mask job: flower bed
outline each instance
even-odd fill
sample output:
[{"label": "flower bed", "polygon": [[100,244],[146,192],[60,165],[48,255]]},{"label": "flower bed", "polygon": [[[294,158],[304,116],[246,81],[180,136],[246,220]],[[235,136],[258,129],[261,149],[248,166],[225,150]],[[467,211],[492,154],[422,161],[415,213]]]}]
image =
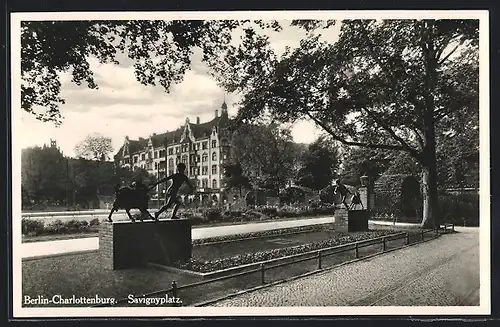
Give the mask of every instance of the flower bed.
[{"label": "flower bed", "polygon": [[184,269],[193,271],[206,273],[238,266],[248,264],[294,255],[322,249],[344,244],[380,237],[385,235],[389,235],[399,232],[391,230],[373,230],[368,232],[348,233],[339,232],[333,237],[327,240],[307,244],[252,253],[243,254],[211,261],[200,261],[193,257],[189,262],[173,264],[177,268]]},{"label": "flower bed", "polygon": [[201,239],[196,239],[192,241],[192,245],[200,245],[208,243],[212,243],[221,242],[242,240],[252,238],[260,238],[273,236],[280,235],[291,234],[305,232],[310,232],[326,230],[331,228],[331,224],[322,224],[318,225],[300,226],[298,227],[286,228],[271,230],[239,234],[228,235],[216,237],[212,237]]},{"label": "flower bed", "polygon": [[94,233],[98,232],[99,219],[94,219],[89,222],[82,220],[72,220],[64,222],[60,220],[54,221],[48,224],[44,224],[43,220],[36,220],[24,218],[22,221],[22,234],[26,236],[58,235],[65,234],[88,233]]},{"label": "flower bed", "polygon": [[312,217],[329,215],[333,215],[335,211],[334,206],[319,206],[309,205],[300,207],[288,206],[273,207],[271,206],[260,206],[252,209],[240,210],[223,210],[218,208],[202,209],[189,209],[183,210],[178,214],[182,218],[187,218],[192,219],[194,225],[201,225],[209,223],[220,222],[228,223],[245,222],[301,217]]}]

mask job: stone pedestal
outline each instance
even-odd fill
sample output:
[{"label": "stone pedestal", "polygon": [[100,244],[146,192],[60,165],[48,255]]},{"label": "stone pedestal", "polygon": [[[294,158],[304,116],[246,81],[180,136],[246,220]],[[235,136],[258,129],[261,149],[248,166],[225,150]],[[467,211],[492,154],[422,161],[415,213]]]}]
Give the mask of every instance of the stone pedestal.
[{"label": "stone pedestal", "polygon": [[342,206],[341,208],[336,207],[334,215],[335,221],[335,223],[334,223],[336,227],[347,227],[348,223],[348,212],[346,208]]},{"label": "stone pedestal", "polygon": [[368,231],[368,211],[366,210],[352,210],[348,212],[348,232]]},{"label": "stone pedestal", "polygon": [[144,267],[148,263],[154,263],[164,265],[169,265],[177,261],[185,261],[191,258],[192,246],[191,229],[192,225],[190,219],[178,219],[174,220],[163,220],[158,222],[150,221],[139,222],[121,221],[110,223],[106,222],[101,224],[99,231],[99,248],[102,264],[109,269],[123,269]]}]

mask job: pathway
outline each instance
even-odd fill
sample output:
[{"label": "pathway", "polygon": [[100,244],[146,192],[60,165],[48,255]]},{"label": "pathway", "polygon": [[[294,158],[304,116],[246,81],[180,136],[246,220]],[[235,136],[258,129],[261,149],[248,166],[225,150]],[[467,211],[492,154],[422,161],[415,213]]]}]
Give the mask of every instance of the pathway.
[{"label": "pathway", "polygon": [[479,283],[480,279],[479,248],[479,228],[458,228],[459,233],[445,235],[435,240],[385,254],[353,264],[342,266],[334,269],[255,291],[216,303],[211,306],[267,307],[288,306],[452,306],[479,305]]}]

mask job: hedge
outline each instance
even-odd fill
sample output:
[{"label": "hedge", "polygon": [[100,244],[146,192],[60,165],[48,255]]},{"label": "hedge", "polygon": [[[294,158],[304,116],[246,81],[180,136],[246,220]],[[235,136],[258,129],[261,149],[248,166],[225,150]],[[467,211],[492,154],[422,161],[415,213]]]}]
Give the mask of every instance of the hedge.
[{"label": "hedge", "polygon": [[22,234],[28,236],[54,235],[98,232],[99,219],[94,219],[89,222],[82,220],[72,220],[64,222],[60,220],[57,220],[48,224],[44,224],[43,220],[35,220],[26,218],[22,218]]},{"label": "hedge", "polygon": [[[440,194],[438,200],[439,209],[438,216],[441,222],[447,222],[463,226],[479,226],[479,194],[475,193],[465,193],[463,194]],[[413,217],[406,217],[402,214],[402,210],[395,200],[395,197],[388,192],[376,194],[375,208],[373,210],[373,216],[380,218],[396,217],[398,221],[404,222],[405,221],[412,222],[419,221],[422,214],[422,203],[419,203],[417,210],[417,216]]]}]

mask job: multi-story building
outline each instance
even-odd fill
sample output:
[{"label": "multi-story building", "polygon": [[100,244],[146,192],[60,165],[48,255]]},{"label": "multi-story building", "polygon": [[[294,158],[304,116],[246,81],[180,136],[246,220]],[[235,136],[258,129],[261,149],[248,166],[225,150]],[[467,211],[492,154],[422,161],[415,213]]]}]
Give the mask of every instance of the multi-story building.
[{"label": "multi-story building", "polygon": [[201,124],[198,116],[194,124],[187,117],[184,125],[173,131],[169,131],[161,134],[154,134],[146,138],[139,138],[139,140],[132,140],[126,137],[124,143],[115,156],[115,162],[122,167],[127,167],[133,170],[139,167],[160,178],[175,173],[178,162],[183,162],[186,166],[186,175],[197,184],[197,192],[201,201],[220,200],[224,193],[223,182],[223,171],[222,167],[230,158],[230,136],[227,128],[229,120],[226,103],[224,102],[219,110],[215,110],[214,119]]}]

